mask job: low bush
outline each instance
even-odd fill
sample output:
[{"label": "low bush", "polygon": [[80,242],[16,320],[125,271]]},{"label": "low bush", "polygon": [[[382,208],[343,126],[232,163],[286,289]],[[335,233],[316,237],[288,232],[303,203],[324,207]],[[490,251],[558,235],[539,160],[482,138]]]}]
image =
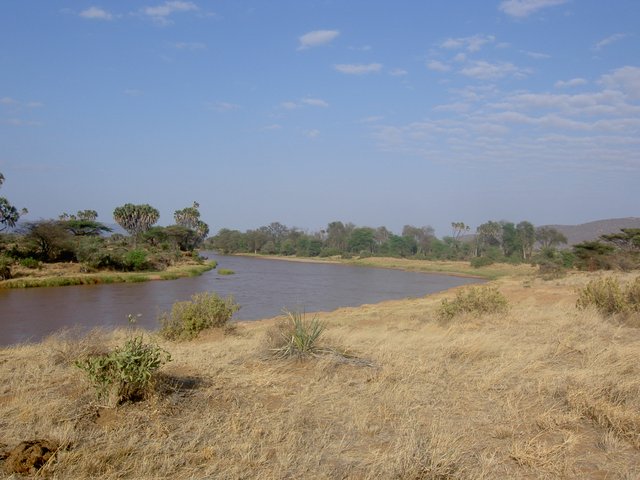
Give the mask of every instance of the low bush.
[{"label": "low bush", "polygon": [[317,317],[307,320],[304,313],[285,311],[285,318],[277,324],[268,334],[268,341],[270,345],[270,349],[276,356],[281,358],[294,357],[303,357],[312,355],[323,351],[317,343],[325,330],[324,324]]},{"label": "low bush", "polygon": [[492,258],[486,257],[475,257],[471,259],[470,263],[471,267],[475,268],[479,268],[485,266],[491,265],[495,262]]},{"label": "low bush", "polygon": [[640,312],[640,276],[626,286],[622,286],[616,278],[612,277],[607,277],[590,281],[584,288],[579,291],[579,295],[576,306],[581,309],[587,308],[593,306],[601,313],[605,315],[623,314],[628,313]]},{"label": "low bush", "polygon": [[174,340],[195,338],[201,331],[208,328],[225,326],[235,312],[240,308],[231,296],[224,299],[213,292],[201,292],[193,295],[189,301],[182,301],[174,303],[170,312],[161,313],[159,320],[161,324],[160,334],[165,338]]},{"label": "low bush", "polygon": [[124,257],[124,264],[127,270],[136,271],[143,271],[149,269],[150,266],[148,258],[148,252],[144,250],[139,249],[135,249],[127,252]]},{"label": "low bush", "polygon": [[218,269],[217,271],[219,275],[232,275],[236,273],[232,270],[228,269]]},{"label": "low bush", "polygon": [[13,262],[10,257],[4,255],[0,255],[0,280],[7,280],[12,278],[11,266]]},{"label": "low bush", "polygon": [[27,258],[22,259],[19,261],[20,265],[26,268],[32,269],[36,269],[41,268],[41,262],[31,257],[27,257]]},{"label": "low bush", "polygon": [[506,313],[509,308],[508,300],[496,287],[472,287],[459,291],[453,300],[443,300],[437,311],[437,317],[441,320],[450,320],[457,316],[467,313],[481,315],[485,314]]},{"label": "low bush", "polygon": [[142,335],[127,340],[123,345],[106,354],[88,356],[75,362],[76,366],[85,372],[96,392],[98,400],[106,401],[108,405],[115,406],[126,401],[133,401],[146,398],[152,390],[154,377],[158,369],[171,360],[170,354],[156,344],[144,343]]}]

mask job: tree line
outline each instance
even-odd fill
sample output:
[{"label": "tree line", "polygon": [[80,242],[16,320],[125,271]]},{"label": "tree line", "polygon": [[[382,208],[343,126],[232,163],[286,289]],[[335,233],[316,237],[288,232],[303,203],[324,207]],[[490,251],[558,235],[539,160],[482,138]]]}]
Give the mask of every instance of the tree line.
[{"label": "tree line", "polygon": [[224,228],[206,241],[205,246],[226,253],[246,253],[292,255],[313,257],[344,256],[385,256],[439,260],[470,260],[474,258],[486,258],[496,261],[530,261],[536,245],[542,247],[556,247],[567,242],[563,234],[551,227],[536,227],[528,221],[516,223],[505,221],[489,221],[479,226],[473,235],[465,222],[451,222],[451,234],[438,239],[432,226],[405,225],[398,235],[384,226],[377,227],[359,226],[348,222],[332,221],[322,230],[309,233],[295,227],[288,227],[278,222],[243,232]]}]

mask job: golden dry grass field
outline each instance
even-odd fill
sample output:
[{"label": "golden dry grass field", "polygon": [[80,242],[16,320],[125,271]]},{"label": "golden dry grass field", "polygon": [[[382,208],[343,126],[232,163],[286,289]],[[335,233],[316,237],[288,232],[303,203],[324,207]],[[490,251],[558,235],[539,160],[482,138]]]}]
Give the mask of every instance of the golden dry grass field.
[{"label": "golden dry grass field", "polygon": [[[173,361],[166,365],[156,393],[144,401],[107,409],[98,404],[83,372],[72,363],[87,352],[121,343],[127,332],[99,333],[80,339],[69,333],[56,335],[39,344],[0,349],[0,442],[8,450],[23,440],[48,439],[60,447],[36,475],[62,479],[316,478],[337,479],[637,479],[640,475],[640,329],[605,318],[593,310],[576,310],[577,289],[601,274],[580,274],[549,280],[519,274],[492,282],[510,301],[508,314],[458,317],[443,323],[434,315],[443,298],[453,298],[455,290],[426,297],[342,309],[319,315],[327,327],[324,344],[346,354],[327,354],[302,360],[275,359],[269,354],[267,337],[274,320],[238,324],[234,330],[206,332],[194,341],[175,343],[154,339],[172,354]],[[638,274],[614,274],[624,281],[636,278]]]}]

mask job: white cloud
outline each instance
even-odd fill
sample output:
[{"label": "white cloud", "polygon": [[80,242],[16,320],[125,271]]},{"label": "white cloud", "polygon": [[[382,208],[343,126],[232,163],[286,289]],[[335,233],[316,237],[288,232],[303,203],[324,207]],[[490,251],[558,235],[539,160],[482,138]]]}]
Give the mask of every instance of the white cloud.
[{"label": "white cloud", "polygon": [[299,43],[298,50],[304,50],[309,48],[327,44],[340,35],[339,31],[335,30],[315,30],[307,33],[299,37]]},{"label": "white cloud", "polygon": [[404,76],[408,75],[408,71],[400,68],[395,68],[389,72],[389,75],[398,77],[400,76]]},{"label": "white cloud", "polygon": [[143,93],[141,90],[137,89],[125,89],[123,93],[128,96],[134,97],[138,97],[143,95]]},{"label": "white cloud", "polygon": [[543,59],[547,59],[551,58],[551,55],[543,53],[538,52],[526,51],[522,51],[522,53],[523,53],[530,57],[534,59],[540,60]]},{"label": "white cloud", "polygon": [[18,102],[18,101],[10,97],[4,97],[0,98],[0,104],[7,105],[17,104]]},{"label": "white cloud", "polygon": [[[417,155],[435,162],[443,162],[482,169],[490,165],[505,167],[545,170],[553,169],[605,171],[619,171],[640,173],[640,139],[637,134],[640,126],[640,67],[625,66],[601,76],[595,91],[575,94],[520,90],[513,92],[503,92],[495,85],[474,85],[459,89],[451,89],[449,102],[435,107],[418,121],[399,124],[372,123],[369,127],[380,149],[390,152]],[[559,87],[589,84],[585,79],[576,78],[559,82]]]},{"label": "white cloud", "polygon": [[376,63],[369,64],[338,64],[334,65],[334,69],[344,74],[359,75],[371,73],[375,73],[379,72],[382,68],[382,64]]},{"label": "white cloud", "polygon": [[279,124],[273,124],[263,127],[263,130],[271,131],[275,130],[279,130],[283,127]]},{"label": "white cloud", "polygon": [[375,123],[380,121],[384,119],[384,117],[379,115],[373,115],[375,116],[370,116],[360,119],[360,123]]},{"label": "white cloud", "polygon": [[369,51],[373,48],[369,45],[365,45],[361,46],[351,46],[350,45],[349,50],[356,51]]},{"label": "white cloud", "polygon": [[579,86],[584,85],[588,83],[586,79],[580,78],[575,78],[565,81],[559,80],[553,85],[557,88],[567,88]]},{"label": "white cloud", "polygon": [[25,106],[28,108],[40,108],[44,107],[44,104],[42,102],[34,101],[30,101],[25,104]]},{"label": "white cloud", "polygon": [[142,13],[150,18],[159,25],[167,25],[173,23],[168,17],[175,13],[179,12],[198,11],[199,7],[193,2],[187,1],[173,0],[175,1],[167,1],[160,5],[142,8]]},{"label": "white cloud", "polygon": [[499,9],[508,15],[518,18],[524,18],[542,9],[555,6],[561,5],[568,2],[570,0],[505,0],[500,4]]},{"label": "white cloud", "polygon": [[616,42],[629,36],[629,34],[623,33],[617,33],[605,38],[601,40],[594,45],[594,50],[599,51],[604,47]]},{"label": "white cloud", "polygon": [[450,66],[442,62],[435,60],[431,61],[427,63],[427,68],[433,71],[442,72],[446,72],[451,70]]},{"label": "white cloud", "polygon": [[320,135],[320,131],[316,129],[313,129],[305,131],[305,135],[310,138],[316,138]]},{"label": "white cloud", "polygon": [[466,76],[482,80],[493,80],[505,77],[510,75],[521,76],[525,75],[526,71],[521,69],[510,63],[506,62],[493,63],[493,64],[486,61],[475,61],[460,70],[460,73]]},{"label": "white cloud", "polygon": [[462,62],[466,61],[467,57],[466,54],[462,53],[458,53],[453,57],[453,61],[458,62]]},{"label": "white cloud", "polygon": [[616,69],[612,73],[601,76],[600,83],[608,87],[619,89],[633,99],[636,100],[640,99],[640,68],[633,66],[627,66]]},{"label": "white cloud", "polygon": [[280,104],[281,107],[287,110],[294,110],[305,106],[320,107],[325,108],[329,106],[328,102],[322,99],[318,98],[305,97],[297,101],[285,101]]},{"label": "white cloud", "polygon": [[115,17],[111,13],[99,7],[93,6],[83,11],[78,15],[86,19],[97,20],[104,20],[108,21],[113,19]]},{"label": "white cloud", "polygon": [[225,112],[237,110],[241,108],[241,106],[237,104],[226,102],[216,102],[211,104],[211,103],[207,104],[207,108],[220,112]]},{"label": "white cloud", "polygon": [[173,47],[179,50],[189,50],[193,51],[206,49],[206,44],[205,44],[201,42],[175,42],[177,43],[173,43]]},{"label": "white cloud", "polygon": [[305,98],[300,101],[300,102],[305,105],[313,106],[318,107],[328,107],[329,105],[327,102],[321,99],[317,98]]},{"label": "white cloud", "polygon": [[440,47],[446,49],[461,49],[463,48],[470,52],[478,52],[484,45],[495,42],[495,37],[491,35],[475,35],[469,37],[449,38],[440,43]]}]

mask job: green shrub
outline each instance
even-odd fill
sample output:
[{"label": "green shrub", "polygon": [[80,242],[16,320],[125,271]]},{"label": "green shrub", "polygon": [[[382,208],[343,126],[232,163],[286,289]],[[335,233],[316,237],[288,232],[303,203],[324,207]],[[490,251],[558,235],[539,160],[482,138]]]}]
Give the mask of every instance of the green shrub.
[{"label": "green shrub", "polygon": [[322,248],[318,256],[324,258],[334,256],[341,255],[342,251],[340,249],[332,247],[326,247]]},{"label": "green shrub", "polygon": [[136,271],[141,271],[149,269],[150,265],[147,256],[147,251],[139,249],[135,249],[130,251],[125,254],[124,259],[124,263],[125,267],[129,270]]},{"label": "green shrub", "polygon": [[232,270],[228,269],[218,269],[217,271],[219,275],[232,275],[236,273]]},{"label": "green shrub", "polygon": [[492,258],[486,257],[475,257],[471,259],[470,263],[471,267],[475,268],[479,268],[485,266],[491,265],[495,262]]},{"label": "green shrub", "polygon": [[155,344],[143,343],[143,336],[136,336],[126,341],[123,346],[116,348],[109,353],[89,356],[81,360],[76,361],[75,365],[86,373],[96,392],[97,398],[106,402],[112,407],[126,401],[134,401],[147,397],[151,390],[155,374],[159,368],[171,360],[170,354]]},{"label": "green shrub", "polygon": [[41,268],[41,262],[31,257],[27,257],[27,258],[22,259],[19,261],[20,265],[26,268],[35,269]]},{"label": "green shrub", "polygon": [[459,291],[454,299],[450,301],[446,299],[442,301],[441,305],[437,311],[437,317],[441,320],[450,320],[459,315],[467,313],[480,315],[498,313],[506,313],[509,308],[508,300],[504,296],[496,287],[472,287]]},{"label": "green shrub", "polygon": [[201,292],[193,295],[190,301],[182,301],[174,303],[170,312],[161,313],[159,320],[161,324],[160,334],[167,339],[189,339],[194,338],[203,330],[208,328],[225,326],[235,312],[240,308],[231,296],[224,299],[213,292]]},{"label": "green shrub", "polygon": [[285,319],[277,324],[274,329],[270,332],[269,339],[271,346],[271,351],[278,357],[284,358],[289,357],[302,357],[312,355],[321,351],[318,342],[325,329],[324,324],[320,322],[318,318],[314,317],[310,320],[306,319],[304,313],[285,311]]},{"label": "green shrub", "polygon": [[7,280],[12,278],[11,266],[13,262],[11,258],[4,255],[0,255],[0,280]]},{"label": "green shrub", "polygon": [[576,306],[581,309],[587,308],[591,306],[595,307],[599,312],[605,315],[609,315],[640,312],[640,277],[625,287],[623,287],[615,277],[606,277],[599,279],[590,281],[584,288],[579,291],[579,295]]}]

